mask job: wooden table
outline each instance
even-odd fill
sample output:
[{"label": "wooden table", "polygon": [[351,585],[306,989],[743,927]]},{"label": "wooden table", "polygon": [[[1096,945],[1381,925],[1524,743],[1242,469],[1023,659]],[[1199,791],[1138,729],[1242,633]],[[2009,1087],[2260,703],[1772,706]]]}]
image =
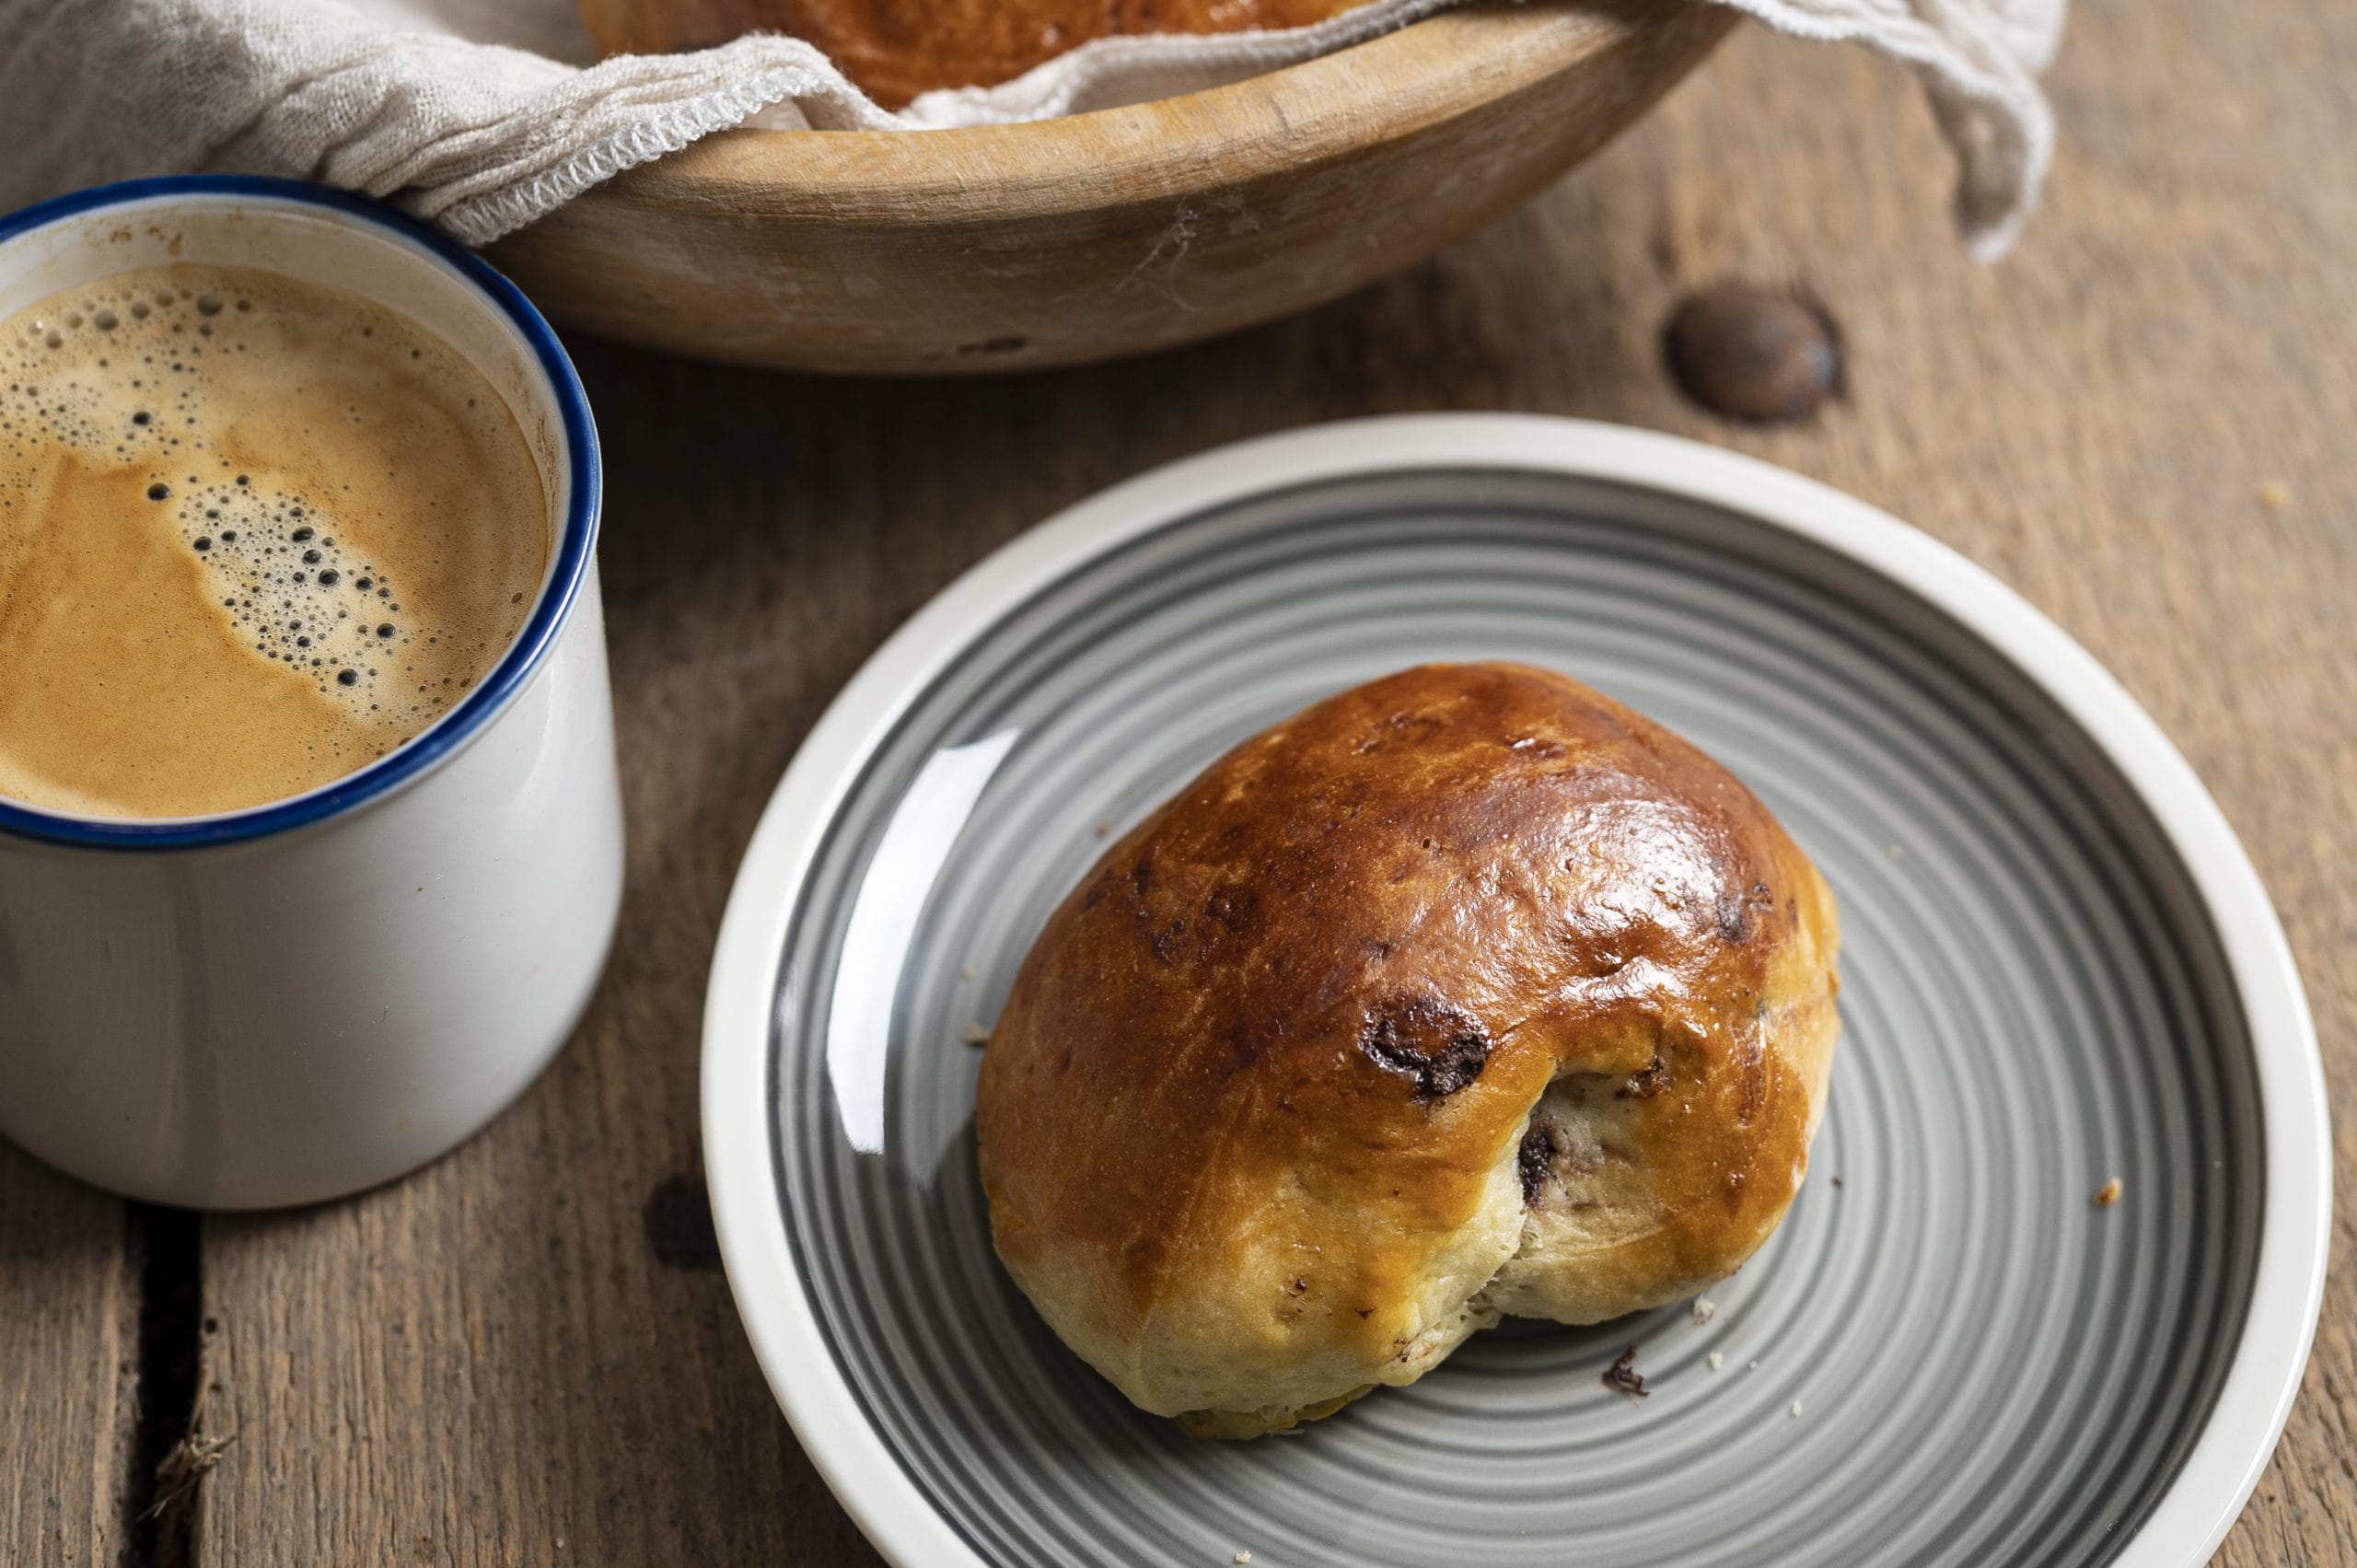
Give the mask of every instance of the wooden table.
[{"label": "wooden table", "polygon": [[[1149,465],[1229,439],[1340,416],[1445,407],[1555,412],[1666,428],[1746,449],[1847,488],[1914,521],[2009,579],[2091,647],[2154,713],[2219,796],[2277,897],[2312,989],[2340,1126],[2340,1246],[2314,1361],[2287,1435],[2221,1562],[2357,1563],[2357,1318],[2347,1241],[2357,1190],[2357,10],[2343,0],[2084,0],[2051,85],[2064,139],[2047,203],[2014,260],[1986,268],[1963,257],[1945,223],[1949,162],[1909,80],[1883,62],[1744,31],[1634,134],[1527,208],[1425,265],[1310,316],[1192,350],[1101,369],[966,384],[843,383],[702,366],[582,340],[574,345],[604,427],[610,494],[604,563],[631,841],[628,892],[614,964],[580,1036],[521,1104],[452,1157],[389,1189],[312,1212],[204,1219],[100,1197],[0,1148],[0,1562],[30,1564],[846,1564],[873,1559],[787,1431],[751,1358],[714,1260],[698,1179],[697,1040],[707,959],[735,865],[771,787],[815,714],[883,636],[957,572],[1048,512]],[[1837,316],[1850,344],[1851,398],[1806,428],[1728,427],[1683,404],[1659,367],[1658,328],[1685,291],[1728,275],[1805,284]],[[201,1407],[201,1434],[228,1445],[192,1490],[159,1489],[155,1473]]]}]

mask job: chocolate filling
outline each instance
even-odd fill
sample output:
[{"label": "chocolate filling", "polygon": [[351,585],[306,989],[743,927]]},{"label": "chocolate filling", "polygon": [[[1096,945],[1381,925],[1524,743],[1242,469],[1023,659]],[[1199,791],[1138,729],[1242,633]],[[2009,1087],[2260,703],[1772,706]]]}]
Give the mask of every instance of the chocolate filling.
[{"label": "chocolate filling", "polygon": [[1383,1070],[1411,1081],[1420,1098],[1436,1098],[1454,1094],[1474,1082],[1485,1065],[1492,1044],[1480,1020],[1450,1004],[1428,996],[1415,995],[1389,1000],[1365,1019],[1357,1044],[1362,1054]]},{"label": "chocolate filling", "polygon": [[1535,1121],[1521,1140],[1517,1154],[1517,1167],[1526,1207],[1535,1207],[1548,1178],[1556,1150],[1551,1130]]},{"label": "chocolate filling", "polygon": [[1660,1055],[1656,1054],[1647,1068],[1629,1077],[1618,1093],[1618,1098],[1650,1098],[1669,1086],[1670,1076],[1667,1065]]},{"label": "chocolate filling", "polygon": [[1765,882],[1755,881],[1747,893],[1739,893],[1732,888],[1723,888],[1717,899],[1715,909],[1716,923],[1721,935],[1729,943],[1738,945],[1746,941],[1749,934],[1749,912],[1753,907],[1773,908],[1773,900],[1771,890]]}]

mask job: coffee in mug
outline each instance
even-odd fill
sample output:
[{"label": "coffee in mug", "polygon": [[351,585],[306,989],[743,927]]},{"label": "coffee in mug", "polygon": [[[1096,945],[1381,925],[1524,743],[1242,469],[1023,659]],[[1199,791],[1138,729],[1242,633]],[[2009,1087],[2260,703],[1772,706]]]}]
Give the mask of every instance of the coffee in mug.
[{"label": "coffee in mug", "polygon": [[333,286],[230,265],[173,264],[131,272],[45,298],[0,325],[0,797],[83,817],[130,819],[215,815],[300,795],[359,770],[420,734],[488,673],[525,623],[551,555],[548,501],[524,433],[482,374],[432,332],[368,300]]}]

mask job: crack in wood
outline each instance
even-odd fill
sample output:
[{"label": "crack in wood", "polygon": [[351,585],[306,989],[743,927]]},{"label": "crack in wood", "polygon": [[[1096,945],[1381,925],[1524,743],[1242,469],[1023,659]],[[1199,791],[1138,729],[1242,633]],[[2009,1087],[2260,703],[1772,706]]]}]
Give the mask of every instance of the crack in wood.
[{"label": "crack in wood", "polygon": [[124,1562],[134,1568],[190,1568],[195,1560],[192,1541],[193,1504],[201,1475],[218,1456],[219,1447],[200,1436],[203,1323],[202,1219],[192,1211],[134,1202],[126,1207],[126,1247],[137,1269],[139,1286],[135,1423],[132,1442],[132,1467],[124,1501]]}]

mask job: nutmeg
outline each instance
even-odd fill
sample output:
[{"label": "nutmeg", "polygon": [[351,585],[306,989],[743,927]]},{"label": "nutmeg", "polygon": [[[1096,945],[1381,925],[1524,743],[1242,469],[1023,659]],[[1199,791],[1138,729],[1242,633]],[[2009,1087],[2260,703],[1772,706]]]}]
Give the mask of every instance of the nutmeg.
[{"label": "nutmeg", "polygon": [[1688,397],[1713,413],[1748,423],[1791,423],[1810,419],[1828,399],[1840,395],[1845,378],[1840,330],[1821,305],[1797,293],[1731,281],[1689,296],[1672,316],[1664,333],[1665,356],[1674,378]]}]

